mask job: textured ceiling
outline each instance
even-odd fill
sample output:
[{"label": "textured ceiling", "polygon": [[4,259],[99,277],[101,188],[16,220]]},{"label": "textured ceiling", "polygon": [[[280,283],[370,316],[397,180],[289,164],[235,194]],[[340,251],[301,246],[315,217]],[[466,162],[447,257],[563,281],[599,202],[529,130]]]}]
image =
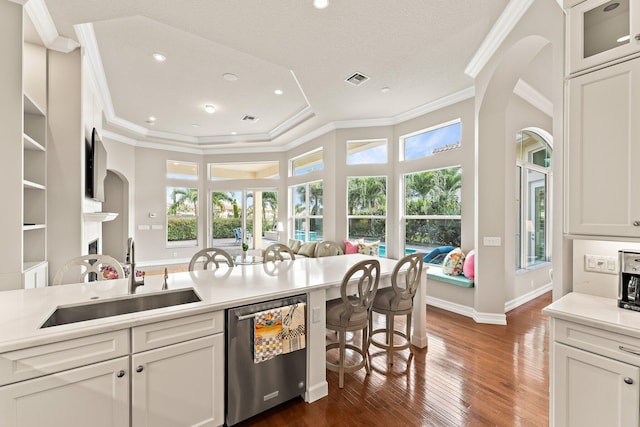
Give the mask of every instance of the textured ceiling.
[{"label": "textured ceiling", "polygon": [[[472,86],[473,80],[463,71],[507,4],[508,0],[332,0],[324,11],[313,8],[310,0],[188,0],[161,2],[150,0],[44,0],[60,35],[78,40],[75,24],[91,24],[100,57],[113,110],[105,128],[140,141],[175,142],[202,147],[281,146],[331,123],[346,121],[391,118]],[[356,88],[343,80],[355,71],[368,75],[370,79]],[[153,52],[161,52],[169,58],[163,63],[156,63],[151,56]],[[217,112],[209,115],[203,111],[204,104],[215,104]],[[237,75],[238,81],[230,82],[221,77],[225,72]],[[256,122],[241,121],[244,114],[258,117]],[[147,124],[149,116],[157,117],[154,124]],[[274,95],[274,89],[282,89],[283,95]]]}]

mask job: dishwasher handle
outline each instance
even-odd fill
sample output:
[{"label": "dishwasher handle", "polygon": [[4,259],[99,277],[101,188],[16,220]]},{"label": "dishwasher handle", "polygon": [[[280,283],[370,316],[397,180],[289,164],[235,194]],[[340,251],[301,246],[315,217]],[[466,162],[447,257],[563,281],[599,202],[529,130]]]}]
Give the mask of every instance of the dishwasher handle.
[{"label": "dishwasher handle", "polygon": [[240,315],[236,315],[237,320],[240,321],[256,318],[254,317],[259,313],[250,313],[252,314]]}]

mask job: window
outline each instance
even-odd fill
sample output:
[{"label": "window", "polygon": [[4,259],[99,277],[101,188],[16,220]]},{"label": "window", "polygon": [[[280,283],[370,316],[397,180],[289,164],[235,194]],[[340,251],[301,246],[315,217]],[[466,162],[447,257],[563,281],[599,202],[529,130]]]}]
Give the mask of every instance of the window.
[{"label": "window", "polygon": [[[386,238],[386,209],[387,177],[349,177],[347,180],[347,202],[348,236],[350,240],[354,240],[363,238],[369,241],[380,240],[382,250]],[[384,255],[384,251],[380,250],[380,256]]]},{"label": "window", "polygon": [[242,242],[248,244],[251,249],[260,248],[264,240],[278,240],[278,202],[277,191],[274,189],[270,191],[262,190],[247,190],[241,191],[211,192],[211,206],[212,218],[211,239],[213,247],[239,246]]},{"label": "window", "polygon": [[198,179],[198,167],[197,163],[180,161],[168,160],[166,163],[166,177],[169,179],[196,180]]},{"label": "window", "polygon": [[167,221],[167,247],[193,246],[197,246],[198,214],[198,189],[194,188],[178,187],[167,186],[166,191]]},{"label": "window", "polygon": [[323,149],[319,149],[307,153],[297,157],[290,160],[290,172],[291,176],[295,176],[305,174],[312,171],[317,170],[323,169]]},{"label": "window", "polygon": [[292,209],[291,216],[293,220],[294,228],[293,238],[304,241],[323,241],[323,190],[322,181],[316,181],[291,187],[291,191]]},{"label": "window", "polygon": [[374,164],[387,163],[387,139],[381,139],[377,140],[347,141],[347,164],[351,165],[362,164]]},{"label": "window", "polygon": [[462,171],[459,166],[445,169],[433,170],[404,175],[404,209],[405,235],[405,252],[419,251],[427,253],[439,246],[450,246],[459,247],[461,240],[461,187]]},{"label": "window", "polygon": [[516,192],[515,196],[516,204],[516,269],[526,269],[550,260],[550,249],[548,244],[550,233],[546,220],[549,216],[549,185],[552,148],[540,134],[527,130],[523,130],[516,135]]},{"label": "window", "polygon": [[279,161],[269,161],[267,162],[245,163],[241,162],[233,163],[216,163],[208,164],[208,172],[209,180],[249,179],[279,179]]},{"label": "window", "polygon": [[403,155],[403,160],[410,160],[429,156],[441,152],[459,148],[461,147],[461,122],[460,119],[446,123],[424,130],[401,137],[401,145],[404,149]]}]

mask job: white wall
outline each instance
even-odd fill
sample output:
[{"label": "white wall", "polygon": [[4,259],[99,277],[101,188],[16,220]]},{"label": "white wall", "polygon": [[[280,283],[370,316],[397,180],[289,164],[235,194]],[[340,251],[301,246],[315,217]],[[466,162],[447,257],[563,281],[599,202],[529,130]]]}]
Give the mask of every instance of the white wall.
[{"label": "white wall", "polygon": [[573,291],[588,294],[613,298],[617,298],[619,279],[618,273],[620,267],[616,261],[617,268],[615,274],[608,274],[586,271],[585,268],[585,255],[608,256],[618,257],[618,250],[640,250],[640,242],[588,240],[581,240],[577,239],[572,241],[573,248],[572,257]]},{"label": "white wall", "polygon": [[[499,323],[507,321],[503,314],[508,298],[507,271],[511,271],[513,264],[513,251],[508,251],[505,246],[483,246],[483,237],[499,237],[503,243],[513,238],[513,227],[507,228],[507,222],[513,218],[513,211],[507,207],[513,199],[513,192],[509,192],[505,183],[513,180],[512,167],[514,158],[505,154],[505,145],[513,143],[514,134],[509,125],[508,109],[513,90],[518,80],[527,73],[529,66],[548,44],[552,49],[552,102],[555,107],[553,124],[554,146],[554,204],[559,207],[562,194],[562,164],[563,160],[562,117],[563,93],[564,15],[558,4],[552,0],[535,1],[476,78],[476,145],[477,180],[476,185],[476,236],[477,246],[476,269],[476,293],[475,306],[477,317],[483,321]],[[552,220],[556,235],[561,232],[562,212],[558,208]],[[562,264],[554,264],[554,276],[563,277]],[[554,246],[558,250],[562,239],[554,237]]]}]

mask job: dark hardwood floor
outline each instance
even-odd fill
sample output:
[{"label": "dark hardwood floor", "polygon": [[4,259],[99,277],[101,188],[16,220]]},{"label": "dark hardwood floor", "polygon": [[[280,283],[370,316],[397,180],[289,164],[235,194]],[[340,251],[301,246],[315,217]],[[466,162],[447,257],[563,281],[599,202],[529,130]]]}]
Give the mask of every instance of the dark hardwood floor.
[{"label": "dark hardwood floor", "polygon": [[429,306],[427,310],[428,347],[424,349],[414,348],[414,357],[407,366],[408,350],[396,353],[393,366],[387,371],[386,355],[372,347],[372,373],[366,377],[364,370],[345,375],[345,387],[339,390],[337,373],[327,371],[329,396],[307,405],[301,398],[293,400],[243,422],[239,426],[486,426],[547,426],[549,393],[548,370],[549,347],[548,334],[548,318],[540,313],[542,308],[551,303],[551,292],[507,313],[507,326],[477,324],[472,319]]}]

